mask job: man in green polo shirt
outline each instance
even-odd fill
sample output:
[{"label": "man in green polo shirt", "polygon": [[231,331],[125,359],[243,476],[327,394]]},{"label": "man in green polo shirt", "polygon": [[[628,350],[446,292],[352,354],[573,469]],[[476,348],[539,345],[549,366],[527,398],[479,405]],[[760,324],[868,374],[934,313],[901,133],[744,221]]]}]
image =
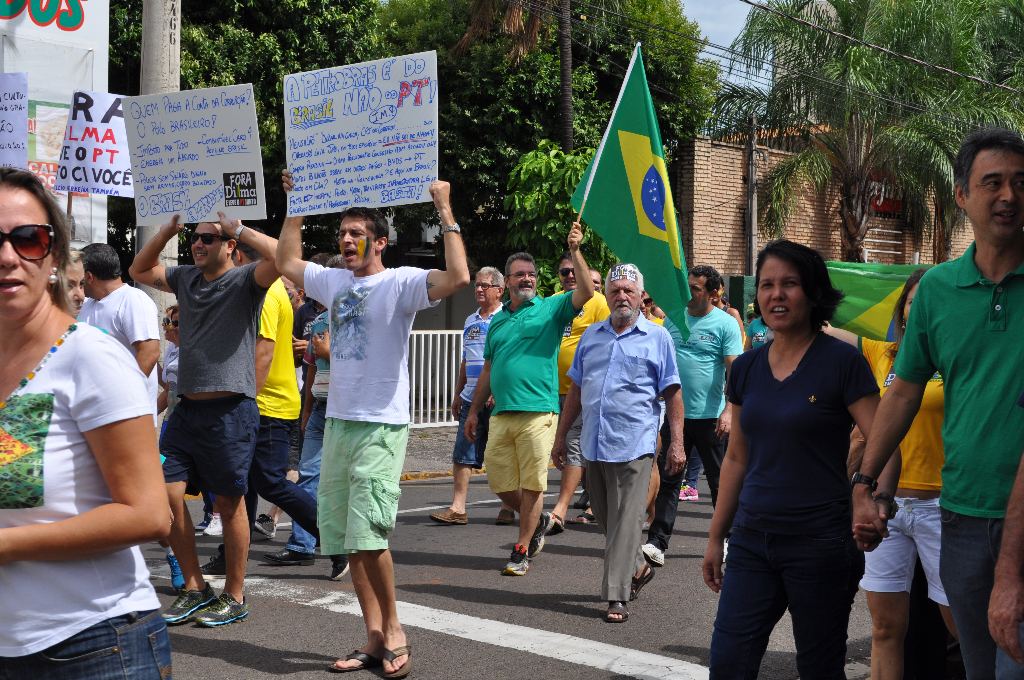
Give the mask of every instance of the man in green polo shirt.
[{"label": "man in green polo shirt", "polygon": [[1014,406],[1022,390],[1020,368],[1024,363],[1024,154],[1024,140],[1016,133],[995,127],[974,132],[963,141],[954,165],[956,201],[971,220],[975,241],[959,259],[933,267],[921,280],[895,364],[896,375],[881,402],[872,425],[859,476],[854,475],[854,532],[862,547],[871,547],[885,530],[883,504],[872,502],[873,484],[909,428],[920,405],[927,381],[938,371],[945,384],[944,449],[940,574],[959,636],[968,678],[1024,679],[1024,669],[999,649],[989,632],[988,611],[1007,502],[1024,444],[1024,410]]},{"label": "man in green polo shirt", "polygon": [[[589,276],[580,277],[572,294],[543,298],[536,295],[537,270],[533,256],[523,252],[510,255],[504,271],[511,299],[491,319],[484,351],[484,364],[464,428],[466,439],[475,440],[478,413],[493,392],[494,402],[485,457],[489,487],[510,507],[518,509],[520,516],[519,541],[503,574],[524,576],[529,568],[529,560],[543,549],[545,534],[551,526],[551,513],[542,513],[542,493],[547,489],[547,464],[556,431],[559,410],[557,357],[564,329],[594,295],[594,285]],[[588,267],[579,248],[582,237],[581,226],[575,222],[567,238],[574,271],[587,272]]]}]

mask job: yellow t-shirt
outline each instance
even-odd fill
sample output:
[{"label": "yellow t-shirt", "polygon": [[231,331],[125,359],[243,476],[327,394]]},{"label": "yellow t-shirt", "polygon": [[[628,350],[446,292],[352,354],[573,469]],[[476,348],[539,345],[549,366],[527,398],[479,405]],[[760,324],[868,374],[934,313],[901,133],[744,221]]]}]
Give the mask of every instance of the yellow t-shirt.
[{"label": "yellow t-shirt", "polygon": [[[944,391],[942,378],[937,372],[926,384],[921,407],[900,447],[902,454],[902,470],[899,482],[900,487],[922,490],[940,490],[942,485],[941,471],[944,461],[944,446],[941,432],[944,415]],[[894,359],[889,357],[887,351],[894,343],[883,342],[861,337],[861,351],[871,367],[883,395],[895,376],[893,369]]]},{"label": "yellow t-shirt", "polygon": [[[585,304],[583,308],[565,329],[560,345],[558,357],[559,395],[567,394],[572,381],[567,374],[574,358],[575,352],[581,336],[588,326],[594,323],[602,321],[610,315],[610,310],[603,294],[595,292],[594,297]],[[560,295],[566,293],[563,291],[554,295]]]},{"label": "yellow t-shirt", "polygon": [[664,325],[664,319],[654,316],[652,316],[649,320],[649,321],[658,325]]},{"label": "yellow t-shirt", "polygon": [[261,415],[269,417],[288,419],[297,419],[300,415],[301,407],[292,348],[293,310],[283,284],[279,278],[267,291],[260,318],[260,336],[275,341],[272,361],[268,377],[257,398],[257,404]]}]

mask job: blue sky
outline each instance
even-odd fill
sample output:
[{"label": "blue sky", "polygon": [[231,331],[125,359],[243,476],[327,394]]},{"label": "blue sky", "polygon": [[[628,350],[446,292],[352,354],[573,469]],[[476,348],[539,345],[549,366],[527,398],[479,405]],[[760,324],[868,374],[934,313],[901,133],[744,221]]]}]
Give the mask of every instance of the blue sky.
[{"label": "blue sky", "polygon": [[728,47],[740,31],[751,7],[739,0],[682,0],[685,16],[697,22],[703,35],[713,43]]}]

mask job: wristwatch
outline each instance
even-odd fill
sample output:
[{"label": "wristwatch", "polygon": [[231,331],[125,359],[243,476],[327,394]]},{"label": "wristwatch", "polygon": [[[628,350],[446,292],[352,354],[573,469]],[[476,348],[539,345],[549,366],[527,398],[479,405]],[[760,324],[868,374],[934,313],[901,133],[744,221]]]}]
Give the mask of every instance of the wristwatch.
[{"label": "wristwatch", "polygon": [[890,509],[887,514],[887,519],[891,520],[895,516],[898,511],[898,505],[895,500],[890,494],[882,493],[873,495],[873,500],[876,501],[883,500],[889,503]]},{"label": "wristwatch", "polygon": [[234,233],[235,240],[239,240],[241,232],[247,227],[244,224],[240,224]]},{"label": "wristwatch", "polygon": [[460,227],[457,222],[453,224],[442,228],[442,234],[445,233],[452,232],[461,233]]},{"label": "wristwatch", "polygon": [[877,488],[877,481],[870,477],[862,474],[859,472],[854,473],[851,479],[851,486],[855,486],[857,484],[864,484],[868,486],[873,493]]}]

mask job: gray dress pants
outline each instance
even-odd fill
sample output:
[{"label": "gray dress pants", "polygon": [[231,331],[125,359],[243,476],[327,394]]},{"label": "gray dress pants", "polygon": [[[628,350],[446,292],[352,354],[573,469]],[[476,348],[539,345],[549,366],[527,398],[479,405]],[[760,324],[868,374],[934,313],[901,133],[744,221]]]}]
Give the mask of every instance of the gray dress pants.
[{"label": "gray dress pants", "polygon": [[587,488],[590,496],[591,508],[606,538],[602,599],[608,601],[629,601],[633,576],[643,568],[645,561],[641,548],[642,525],[646,515],[646,507],[654,454],[648,454],[628,462],[614,463],[587,461]]}]

